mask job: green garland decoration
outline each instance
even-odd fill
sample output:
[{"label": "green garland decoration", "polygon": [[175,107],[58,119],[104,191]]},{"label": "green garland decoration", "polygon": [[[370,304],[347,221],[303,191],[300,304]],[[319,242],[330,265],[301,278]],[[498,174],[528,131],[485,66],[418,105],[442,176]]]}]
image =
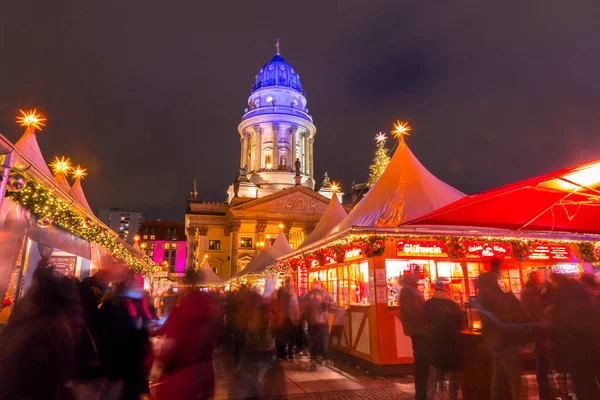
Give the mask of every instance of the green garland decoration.
[{"label": "green garland decoration", "polygon": [[527,260],[529,256],[532,243],[527,240],[511,240],[510,242],[512,253],[516,260],[523,262]]},{"label": "green garland decoration", "polygon": [[595,261],[595,257],[594,246],[591,242],[580,242],[578,243],[579,251],[580,253],[583,261],[585,262],[589,262],[591,263]]},{"label": "green garland decoration", "polygon": [[114,236],[109,234],[101,227],[93,223],[89,224],[84,216],[68,203],[55,196],[52,191],[45,188],[31,179],[27,179],[27,184],[25,188],[18,192],[7,191],[6,196],[29,210],[34,216],[42,218],[50,217],[55,225],[68,232],[89,242],[94,242],[105,248],[115,257],[130,265],[134,271],[145,276],[150,276],[161,270],[147,255],[141,259],[133,256]]}]

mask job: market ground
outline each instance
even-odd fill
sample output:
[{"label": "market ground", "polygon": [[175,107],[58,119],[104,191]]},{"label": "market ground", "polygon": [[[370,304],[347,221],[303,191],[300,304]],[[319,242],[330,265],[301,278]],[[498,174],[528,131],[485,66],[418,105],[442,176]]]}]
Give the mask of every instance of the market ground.
[{"label": "market ground", "polygon": [[[334,366],[320,366],[316,372],[311,372],[308,359],[292,360],[278,363],[271,360],[272,351],[249,351],[245,354],[241,371],[236,373],[229,352],[220,349],[215,352],[215,364],[216,386],[215,400],[244,399],[356,399],[414,399],[413,376],[399,376],[391,378],[371,377],[351,364],[337,359]],[[527,389],[522,399],[537,399],[535,376],[526,374],[523,378],[523,384]]]}]

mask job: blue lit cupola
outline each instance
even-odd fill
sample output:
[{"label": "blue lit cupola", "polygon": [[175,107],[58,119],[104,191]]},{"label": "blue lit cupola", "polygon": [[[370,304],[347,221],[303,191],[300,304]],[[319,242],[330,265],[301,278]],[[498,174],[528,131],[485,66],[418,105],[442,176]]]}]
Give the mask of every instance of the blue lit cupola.
[{"label": "blue lit cupola", "polygon": [[303,94],[302,86],[298,72],[281,57],[280,52],[279,41],[276,42],[276,55],[266,64],[260,69],[255,79],[255,83],[252,88],[252,93],[262,88],[276,86],[289,88],[297,91]]}]

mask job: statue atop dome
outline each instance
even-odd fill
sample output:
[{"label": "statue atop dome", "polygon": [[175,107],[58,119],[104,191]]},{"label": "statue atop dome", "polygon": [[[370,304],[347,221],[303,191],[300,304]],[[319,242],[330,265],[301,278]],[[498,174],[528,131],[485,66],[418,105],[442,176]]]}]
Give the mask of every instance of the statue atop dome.
[{"label": "statue atop dome", "polygon": [[280,55],[280,39],[278,38],[277,37],[275,45],[276,51],[276,55]]}]

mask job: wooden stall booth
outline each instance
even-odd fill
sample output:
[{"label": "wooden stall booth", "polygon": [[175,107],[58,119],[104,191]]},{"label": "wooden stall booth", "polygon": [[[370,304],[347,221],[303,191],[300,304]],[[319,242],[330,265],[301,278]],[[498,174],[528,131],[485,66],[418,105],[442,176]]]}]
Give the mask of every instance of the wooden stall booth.
[{"label": "wooden stall booth", "polygon": [[399,316],[398,294],[401,288],[401,278],[419,266],[422,272],[419,287],[427,300],[433,296],[436,280],[443,280],[454,301],[465,308],[466,325],[470,332],[476,332],[482,327],[477,313],[469,307],[469,300],[477,294],[476,280],[480,274],[490,270],[490,261],[495,258],[503,260],[499,283],[503,290],[519,295],[530,271],[541,270],[546,277],[550,271],[579,273],[584,265],[579,249],[589,245],[597,247],[597,243],[585,235],[555,236],[529,233],[516,237],[516,233],[494,229],[495,236],[473,236],[479,232],[472,230],[464,232],[435,227],[425,235],[414,230],[376,228],[359,232],[352,230],[330,240],[321,241],[301,252],[296,252],[281,260],[279,264],[294,270],[298,276],[298,293],[305,293],[315,281],[321,281],[336,304],[331,313],[331,343],[333,348],[377,366],[392,366],[413,363],[410,338],[404,335]]}]

